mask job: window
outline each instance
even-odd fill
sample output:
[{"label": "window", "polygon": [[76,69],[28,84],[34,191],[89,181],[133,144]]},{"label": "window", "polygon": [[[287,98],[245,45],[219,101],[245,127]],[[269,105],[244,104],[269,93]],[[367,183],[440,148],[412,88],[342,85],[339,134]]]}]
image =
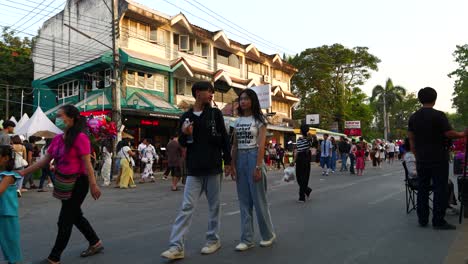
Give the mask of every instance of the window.
[{"label": "window", "polygon": [[61,99],[69,97],[78,95],[79,93],[79,81],[76,80],[64,83],[58,85],[57,92],[58,99]]},{"label": "window", "polygon": [[184,51],[188,51],[189,49],[189,36],[187,35],[180,35],[179,38],[179,50]]},{"label": "window", "polygon": [[185,89],[185,79],[174,79],[175,85],[176,87],[176,91],[177,95],[184,95]]},{"label": "window", "polygon": [[161,74],[155,73],[151,73],[139,72],[128,70],[127,73],[127,80],[126,82],[128,86],[132,86],[146,89],[155,90],[159,91],[164,92],[166,87],[168,87],[168,80],[167,76]]},{"label": "window", "polygon": [[130,71],[127,72],[127,82],[126,80],[127,85],[131,86],[135,86],[136,82],[135,81],[135,73],[136,72],[128,70]]},{"label": "window", "polygon": [[150,29],[149,41],[155,42],[160,45],[166,45],[167,38],[166,40],[167,31],[160,28],[154,27],[156,26],[151,26]]},{"label": "window", "polygon": [[137,33],[138,24],[137,22],[133,20],[129,20],[129,29],[128,27],[129,32],[129,36],[133,37],[137,37],[138,36]]},{"label": "window", "polygon": [[236,55],[224,50],[218,49],[217,52],[217,61],[222,64],[228,65],[233,67],[240,68],[239,57]]},{"label": "window", "polygon": [[156,41],[154,42],[158,41],[158,31],[157,27],[153,26],[151,26],[150,29],[150,41]]},{"label": "window", "polygon": [[141,23],[138,23],[138,38],[145,39],[145,40],[149,38],[148,37],[149,26],[146,25]]},{"label": "window", "polygon": [[204,57],[208,57],[210,53],[209,46],[209,45],[205,43],[201,43],[201,56]]},{"label": "window", "polygon": [[190,96],[188,95],[192,95],[192,93],[191,88],[193,84],[191,83],[193,82],[187,81],[185,87],[185,95]]},{"label": "window", "polygon": [[137,74],[137,86],[140,87],[144,88],[146,87],[145,82],[145,73],[139,72]]},{"label": "window", "polygon": [[251,72],[258,74],[262,74],[262,68],[263,66],[267,68],[267,70],[268,70],[267,66],[253,61],[248,60],[247,63],[248,71]]}]

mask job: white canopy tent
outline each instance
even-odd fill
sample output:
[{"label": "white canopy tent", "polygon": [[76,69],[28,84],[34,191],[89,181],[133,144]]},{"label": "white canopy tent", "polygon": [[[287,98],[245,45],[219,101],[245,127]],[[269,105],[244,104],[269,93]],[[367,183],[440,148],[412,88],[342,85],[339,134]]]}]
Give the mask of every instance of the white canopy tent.
[{"label": "white canopy tent", "polygon": [[18,130],[20,128],[30,119],[28,115],[25,113],[21,118],[16,125],[15,129]]},{"label": "white canopy tent", "polygon": [[18,122],[14,116],[11,116],[10,121],[14,122],[16,126],[18,123]]},{"label": "white canopy tent", "polygon": [[63,133],[60,129],[56,127],[54,123],[46,116],[40,107],[38,107],[35,112],[29,120],[21,127],[14,132],[19,135],[24,135],[28,137],[34,134],[39,131],[48,131],[52,132],[56,134]]}]

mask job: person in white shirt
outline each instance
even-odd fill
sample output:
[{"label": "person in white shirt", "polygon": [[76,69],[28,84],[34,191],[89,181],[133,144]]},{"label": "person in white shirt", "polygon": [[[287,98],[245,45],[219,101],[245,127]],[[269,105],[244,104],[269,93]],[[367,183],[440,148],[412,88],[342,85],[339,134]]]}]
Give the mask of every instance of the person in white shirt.
[{"label": "person in white shirt", "polygon": [[144,165],[145,164],[143,173],[141,174],[141,178],[139,182],[140,183],[145,183],[146,179],[150,176],[151,182],[155,182],[155,179],[153,171],[153,164],[154,160],[157,160],[158,156],[154,147],[151,143],[151,139],[145,139],[144,142],[146,142],[146,146],[143,150],[142,148],[141,157],[141,161]]},{"label": "person in white shirt", "polygon": [[142,140],[142,141],[138,146],[138,160],[140,161],[139,164],[140,172],[142,173],[144,171],[145,167],[146,164],[140,160],[143,158],[143,150],[147,147],[147,143],[148,143],[146,138]]},{"label": "person in white shirt", "polygon": [[118,184],[121,189],[125,189],[129,187],[131,188],[135,188],[136,186],[133,179],[133,168],[135,164],[135,163],[132,157],[136,154],[131,150],[130,146],[130,142],[125,142],[122,147],[118,152],[119,157],[120,155],[121,161],[121,168],[119,180]]},{"label": "person in white shirt", "polygon": [[390,140],[390,142],[387,146],[388,158],[389,158],[388,163],[392,163],[392,165],[394,160],[395,154],[395,143],[394,145],[393,140]]},{"label": "person in white shirt", "polygon": [[101,150],[101,155],[103,164],[101,170],[101,175],[104,181],[102,186],[109,186],[110,184],[110,178],[112,162],[112,146],[111,142],[105,142],[102,147]]}]

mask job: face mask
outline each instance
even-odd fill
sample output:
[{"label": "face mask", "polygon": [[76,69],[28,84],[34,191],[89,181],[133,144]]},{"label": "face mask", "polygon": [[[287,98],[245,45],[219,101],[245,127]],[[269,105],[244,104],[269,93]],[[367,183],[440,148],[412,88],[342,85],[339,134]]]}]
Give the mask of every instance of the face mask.
[{"label": "face mask", "polygon": [[64,130],[66,128],[66,124],[64,122],[62,118],[56,118],[56,119],[55,123],[58,128],[62,130]]}]

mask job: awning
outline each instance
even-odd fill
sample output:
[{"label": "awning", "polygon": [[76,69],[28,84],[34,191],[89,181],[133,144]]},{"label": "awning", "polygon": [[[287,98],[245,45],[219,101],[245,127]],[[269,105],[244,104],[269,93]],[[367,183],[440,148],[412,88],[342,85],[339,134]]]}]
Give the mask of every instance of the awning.
[{"label": "awning", "polygon": [[294,129],[291,127],[278,126],[269,124],[268,123],[267,128],[268,130],[272,130],[285,132],[294,133]]},{"label": "awning", "polygon": [[162,98],[156,95],[148,93],[142,92],[135,92],[126,100],[127,104],[123,107],[127,109],[144,110],[148,111],[150,113],[154,114],[154,116],[164,117],[169,116],[178,118],[183,112],[178,108],[174,105],[166,101]]}]

